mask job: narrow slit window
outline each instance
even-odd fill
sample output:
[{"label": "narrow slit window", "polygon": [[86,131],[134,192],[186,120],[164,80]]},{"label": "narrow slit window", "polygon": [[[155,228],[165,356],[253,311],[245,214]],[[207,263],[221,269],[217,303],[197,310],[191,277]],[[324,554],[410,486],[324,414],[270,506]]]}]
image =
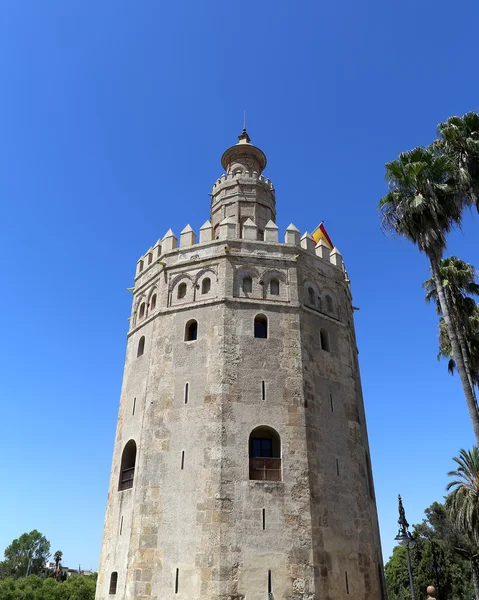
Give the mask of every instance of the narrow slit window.
[{"label": "narrow slit window", "polygon": [[117,572],[112,572],[110,578],[109,594],[112,595],[116,595],[117,588],[118,574]]},{"label": "narrow slit window", "polygon": [[336,468],[337,474],[339,477],[339,461],[340,460],[336,459]]},{"label": "narrow slit window", "polygon": [[178,287],[177,294],[177,298],[180,299],[185,298],[187,291],[187,287],[186,283],[181,283]]},{"label": "narrow slit window", "polygon": [[156,294],[154,294],[151,299],[150,304],[150,309],[153,310],[156,308],[156,304],[157,298]]},{"label": "narrow slit window", "polygon": [[350,595],[349,594],[349,589],[348,574],[346,570],[345,572],[345,578],[346,594]]},{"label": "narrow slit window", "polygon": [[137,353],[137,357],[139,357],[143,355],[144,354],[145,342],[145,336],[142,336],[139,341],[138,346]]},{"label": "narrow slit window", "polygon": [[123,523],[123,516],[121,516],[120,526],[119,535],[122,535]]},{"label": "narrow slit window", "polygon": [[186,404],[188,403],[189,395],[189,383],[187,383],[185,384],[184,397],[184,403]]},{"label": "narrow slit window", "polygon": [[331,411],[334,412],[333,398],[332,393],[329,394],[330,398],[330,403]]},{"label": "narrow slit window", "polygon": [[263,507],[262,512],[262,529],[265,530],[265,510]]},{"label": "narrow slit window", "polygon": [[210,292],[211,286],[211,282],[210,278],[206,278],[202,280],[201,292],[202,294],[206,294]]},{"label": "narrow slit window", "polygon": [[272,594],[272,575],[271,570],[268,570],[268,594]]},{"label": "narrow slit window", "polygon": [[244,277],[242,281],[242,287],[243,293],[247,294],[252,293],[252,278],[250,277]]},{"label": "narrow slit window", "polygon": [[268,323],[267,318],[263,315],[257,315],[254,320],[254,338],[268,338]]},{"label": "narrow slit window", "polygon": [[270,282],[270,294],[275,296],[279,295],[280,291],[279,279],[273,278]]},{"label": "narrow slit window", "polygon": [[265,382],[263,379],[261,386],[261,397],[264,402],[265,399]]},{"label": "narrow slit window", "polygon": [[135,414],[136,402],[136,397],[134,397],[132,412],[132,416],[133,415]]},{"label": "narrow slit window", "polygon": [[179,568],[176,569],[175,586],[175,594],[177,594],[179,590]]},{"label": "narrow slit window", "polygon": [[321,349],[327,352],[330,352],[330,345],[329,334],[325,329],[321,329],[320,332],[320,341]]},{"label": "narrow slit window", "polygon": [[185,453],[186,452],[182,451],[181,462],[181,470],[185,469],[184,468]]}]

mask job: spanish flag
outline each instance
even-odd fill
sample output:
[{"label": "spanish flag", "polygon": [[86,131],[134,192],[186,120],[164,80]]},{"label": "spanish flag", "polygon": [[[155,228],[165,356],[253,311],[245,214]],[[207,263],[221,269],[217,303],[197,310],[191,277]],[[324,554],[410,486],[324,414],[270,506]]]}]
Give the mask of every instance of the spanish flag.
[{"label": "spanish flag", "polygon": [[312,236],[316,244],[318,243],[320,239],[323,239],[332,251],[334,247],[332,242],[324,226],[323,222],[322,221],[314,231],[313,230]]}]

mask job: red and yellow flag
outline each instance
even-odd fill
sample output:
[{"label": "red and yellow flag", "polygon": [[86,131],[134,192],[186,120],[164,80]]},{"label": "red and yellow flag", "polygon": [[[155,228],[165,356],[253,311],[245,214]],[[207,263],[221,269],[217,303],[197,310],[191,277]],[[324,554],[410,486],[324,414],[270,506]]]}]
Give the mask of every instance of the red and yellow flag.
[{"label": "red and yellow flag", "polygon": [[320,239],[323,239],[328,246],[329,246],[330,250],[332,250],[334,246],[324,226],[323,222],[322,221],[314,231],[313,230],[312,236],[317,245]]}]

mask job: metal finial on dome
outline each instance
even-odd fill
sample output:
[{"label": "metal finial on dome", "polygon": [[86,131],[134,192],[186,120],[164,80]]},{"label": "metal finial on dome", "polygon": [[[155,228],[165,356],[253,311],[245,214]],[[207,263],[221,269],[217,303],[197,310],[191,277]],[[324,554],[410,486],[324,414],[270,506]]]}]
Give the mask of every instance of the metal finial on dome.
[{"label": "metal finial on dome", "polygon": [[244,115],[243,128],[242,132],[240,136],[238,136],[239,144],[243,144],[250,143],[250,138],[247,132],[246,125],[246,110],[244,110]]}]

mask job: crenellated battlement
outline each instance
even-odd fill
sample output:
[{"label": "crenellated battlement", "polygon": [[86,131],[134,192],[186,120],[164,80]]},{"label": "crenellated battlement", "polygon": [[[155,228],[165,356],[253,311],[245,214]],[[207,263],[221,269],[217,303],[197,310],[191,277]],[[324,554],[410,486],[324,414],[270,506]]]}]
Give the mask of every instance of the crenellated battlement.
[{"label": "crenellated battlement", "polygon": [[238,183],[252,183],[258,185],[263,185],[271,192],[275,192],[274,186],[270,179],[263,176],[256,171],[250,171],[238,169],[237,170],[224,174],[219,178],[216,181],[213,185],[212,193],[215,195],[222,189],[231,185],[235,185]]},{"label": "crenellated battlement", "polygon": [[302,236],[299,230],[291,223],[284,232],[283,241],[279,241],[279,228],[273,221],[269,221],[265,227],[262,240],[258,239],[258,228],[252,219],[247,219],[242,226],[241,235],[239,235],[237,223],[231,218],[225,218],[220,223],[215,238],[211,221],[206,221],[200,229],[198,238],[195,232],[189,224],[180,232],[179,240],[171,229],[167,231],[163,238],[158,240],[154,246],[149,248],[147,252],[137,260],[136,278],[143,274],[151,265],[162,263],[162,258],[166,255],[174,252],[191,256],[195,249],[200,249],[209,244],[220,245],[230,241],[242,241],[248,244],[247,249],[256,246],[266,255],[270,252],[277,254],[278,246],[291,247],[296,247],[323,262],[327,263],[344,271],[342,256],[336,247],[331,250],[322,238],[317,244],[307,231]]}]

